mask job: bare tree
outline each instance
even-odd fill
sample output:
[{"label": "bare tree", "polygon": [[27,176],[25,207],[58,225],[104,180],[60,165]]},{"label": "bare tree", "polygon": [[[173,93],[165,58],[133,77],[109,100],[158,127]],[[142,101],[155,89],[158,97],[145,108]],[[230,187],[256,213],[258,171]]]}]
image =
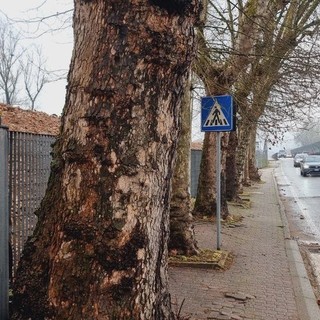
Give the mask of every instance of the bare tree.
[{"label": "bare tree", "polygon": [[21,47],[19,43],[20,39],[19,34],[12,29],[4,21],[0,20],[0,93],[4,102],[11,105],[18,102],[18,83],[21,72],[20,60],[23,52]]},{"label": "bare tree", "polygon": [[26,94],[28,98],[28,106],[32,111],[35,110],[36,104],[35,104],[38,97],[44,87],[49,81],[49,72],[45,70],[45,62],[42,55],[41,48],[35,46],[35,50],[27,54],[26,62],[21,63],[21,68],[23,75],[23,79],[24,87]]},{"label": "bare tree", "polygon": [[295,132],[294,138],[295,142],[300,145],[306,145],[314,143],[320,141],[320,130],[319,119],[318,117],[314,117],[311,122],[304,122],[304,127],[302,123],[300,128]]},{"label": "bare tree", "polygon": [[[2,94],[2,102],[9,104],[18,104],[29,109],[34,110],[37,105],[37,101],[46,84],[64,79],[65,80],[67,76],[67,70],[48,70],[47,65],[47,61],[42,51],[41,47],[33,42],[33,43],[26,45],[26,40],[29,44],[30,40],[38,38],[49,32],[60,32],[66,28],[71,29],[70,20],[70,14],[71,10],[64,11],[40,18],[31,18],[28,20],[17,20],[7,17],[3,12],[0,17],[0,53],[1,57],[0,66],[0,94]],[[34,9],[36,13],[41,7]]]},{"label": "bare tree", "polygon": [[[297,119],[302,110],[302,104],[291,103],[302,97],[310,99],[306,111],[315,93],[319,91],[316,84],[312,88],[308,87],[304,94],[301,88],[293,95],[293,87],[298,88],[298,80],[302,83],[306,78],[307,66],[312,67],[311,56],[318,57],[316,46],[319,17],[317,13],[320,1],[271,1],[249,0],[245,1],[209,2],[208,21],[203,30],[204,42],[200,44],[200,53],[196,72],[202,79],[208,95],[231,93],[237,105],[238,113],[237,132],[232,134],[231,145],[226,150],[228,157],[228,166],[233,168],[226,172],[231,174],[226,180],[228,184],[232,182],[232,188],[228,188],[230,198],[236,198],[244,183],[247,183],[250,177],[247,163],[252,137],[263,119],[265,128],[269,127],[270,131],[277,132],[281,122],[275,123],[276,120],[290,119],[291,115]],[[287,104],[283,102],[285,95],[275,95],[274,89],[285,91],[287,97],[291,96]],[[199,203],[204,208],[206,199],[213,199],[205,195]],[[208,178],[208,168],[203,166],[203,177]],[[304,89],[313,81],[310,77],[305,83]],[[286,86],[282,86],[286,77]],[[209,192],[207,186],[204,191]],[[276,100],[270,99],[272,95]],[[208,201],[208,207],[212,207]]]},{"label": "bare tree", "polygon": [[[235,85],[235,95],[238,104],[241,117],[238,130],[237,163],[237,168],[238,172],[237,176],[238,184],[241,188],[241,183],[247,182],[250,176],[246,175],[244,170],[247,165],[248,153],[252,131],[256,132],[259,119],[267,112],[268,103],[272,92],[282,80],[282,85],[286,75],[287,85],[282,88],[292,93],[292,88],[297,86],[298,81],[303,82],[306,77],[306,68],[310,54],[304,54],[308,51],[302,50],[303,46],[312,51],[312,55],[318,56],[317,46],[309,45],[315,42],[317,38],[312,37],[318,33],[320,20],[317,12],[320,2],[319,0],[313,1],[292,3],[282,2],[270,2],[261,13],[261,21],[258,30],[260,36],[255,38],[255,44],[251,61],[247,72]],[[301,109],[301,104],[293,104],[294,110]],[[275,114],[282,108],[274,108]],[[300,77],[293,77],[292,74],[300,74]],[[286,118],[290,117],[293,113],[287,113]],[[292,62],[300,60],[300,65]],[[281,112],[283,118],[285,113]],[[274,122],[269,125],[275,125]]]},{"label": "bare tree", "polygon": [[2,101],[7,104],[18,104],[32,110],[36,109],[36,102],[45,85],[49,83],[61,80],[66,78],[67,70],[47,70],[47,62],[39,45],[33,44],[26,47],[22,46],[23,41],[26,40],[27,34],[16,31],[11,20],[7,19],[0,19],[0,54],[1,58],[0,63],[0,95],[2,95]]},{"label": "bare tree", "polygon": [[73,5],[73,1],[69,0],[60,1],[59,4],[52,5],[50,1],[45,0],[39,2],[39,5],[31,4],[28,9],[24,11],[23,18],[8,16],[0,8],[0,13],[8,20],[11,25],[17,26],[20,30],[23,38],[34,39],[39,38],[46,34],[62,33],[67,34],[72,33],[72,23]]}]

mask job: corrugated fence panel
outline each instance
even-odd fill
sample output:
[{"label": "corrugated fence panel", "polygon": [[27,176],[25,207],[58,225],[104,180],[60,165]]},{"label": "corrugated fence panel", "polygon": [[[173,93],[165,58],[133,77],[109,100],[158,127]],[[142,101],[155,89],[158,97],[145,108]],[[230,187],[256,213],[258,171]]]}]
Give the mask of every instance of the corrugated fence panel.
[{"label": "corrugated fence panel", "polygon": [[198,182],[200,172],[200,168],[202,152],[201,150],[191,150],[191,173],[190,171],[191,179],[191,189],[190,191],[191,197],[196,197],[197,194]]},{"label": "corrugated fence panel", "polygon": [[8,197],[9,197],[8,188],[8,128],[1,125],[1,116],[0,119],[0,320],[9,320],[9,275],[10,271],[9,264],[9,216]]},{"label": "corrugated fence panel", "polygon": [[34,213],[39,206],[45,192],[50,171],[51,154],[51,144],[55,141],[55,137],[46,135],[41,135],[18,132],[10,132],[9,137],[9,193],[10,215],[11,245],[12,262],[13,266],[12,269],[13,275],[16,268],[25,242],[28,237],[33,232],[37,219]]}]

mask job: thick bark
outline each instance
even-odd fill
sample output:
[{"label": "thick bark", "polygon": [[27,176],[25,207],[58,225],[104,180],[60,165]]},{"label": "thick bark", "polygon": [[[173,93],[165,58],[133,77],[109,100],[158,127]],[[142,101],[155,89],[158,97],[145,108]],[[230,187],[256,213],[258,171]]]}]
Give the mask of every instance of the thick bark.
[{"label": "thick bark", "polygon": [[255,126],[251,132],[249,149],[248,166],[249,176],[249,180],[254,181],[260,181],[260,175],[258,169],[256,165],[256,142],[257,130],[257,126]]},{"label": "thick bark", "polygon": [[[197,216],[212,216],[216,214],[216,183],[215,185],[216,168],[215,164],[216,158],[216,137],[215,133],[210,132],[206,132],[204,136],[199,178],[198,179],[198,186],[197,195],[196,199],[193,213]],[[209,151],[214,150],[214,153]]]},{"label": "thick bark", "polygon": [[189,1],[179,1],[180,7],[175,0],[169,5],[164,1],[87,1],[75,0],[74,31],[75,45],[69,74],[66,100],[59,137],[54,147],[52,169],[47,191],[38,213],[39,221],[33,235],[27,242],[19,266],[14,286],[13,319],[171,319],[170,297],[167,288],[167,239],[169,231],[169,206],[170,184],[179,125],[180,102],[193,56],[194,40],[193,25],[195,21],[196,3]]},{"label": "thick bark", "polygon": [[237,139],[237,133],[238,132],[234,131],[229,134],[229,139],[227,148],[226,153],[226,169],[227,167],[226,174],[226,196],[227,200],[231,201],[235,201],[239,198],[237,193],[238,189],[237,184],[238,182],[237,177],[236,154],[235,150],[236,150],[238,142]]},{"label": "thick bark", "polygon": [[191,212],[191,198],[189,189],[190,179],[190,151],[191,131],[190,84],[186,88],[181,110],[181,130],[177,146],[177,154],[172,182],[172,194],[170,204],[170,227],[169,250],[181,254],[189,256],[197,253],[198,251],[197,245],[194,232],[193,219]]},{"label": "thick bark", "polygon": [[237,169],[236,173],[237,173],[236,177],[237,181],[235,185],[237,186],[236,194],[239,195],[243,190],[243,186],[249,182],[245,179],[246,175],[247,167],[247,163],[248,149],[250,142],[250,136],[252,128],[252,122],[247,120],[246,122],[244,118],[239,125],[238,132],[238,144],[236,150],[236,156],[235,160]]},{"label": "thick bark", "polygon": [[[203,146],[198,185],[197,195],[194,208],[193,214],[196,216],[216,216],[216,208],[217,204],[216,199],[216,153],[217,149],[216,138],[216,133],[212,132],[206,132],[205,134]],[[229,213],[226,198],[225,187],[226,189],[225,176],[223,171],[219,174],[221,174],[221,214],[222,218],[226,218]],[[222,156],[222,163],[221,167],[225,166],[224,165],[224,160]],[[222,138],[221,145],[224,145]]]},{"label": "thick bark", "polygon": [[229,141],[230,133],[231,132],[225,132],[221,133],[221,186],[221,194],[220,192],[221,201],[220,206],[221,204],[221,215],[224,220],[229,214],[229,210],[227,202],[228,198],[227,197],[227,173],[229,169],[227,166],[227,150]]},{"label": "thick bark", "polygon": [[[237,150],[235,159],[237,171],[236,172],[236,181],[234,185],[236,189],[233,194],[237,195],[242,192],[244,186],[250,185],[252,180],[255,181],[259,180],[260,178],[255,162],[255,141],[257,126],[250,121],[245,124],[243,121],[239,127],[239,140],[236,150]],[[255,110],[259,110],[258,106],[256,106]],[[255,121],[258,121],[259,117],[258,115]],[[263,109],[256,113],[262,112]],[[233,200],[237,199],[236,195]]]}]

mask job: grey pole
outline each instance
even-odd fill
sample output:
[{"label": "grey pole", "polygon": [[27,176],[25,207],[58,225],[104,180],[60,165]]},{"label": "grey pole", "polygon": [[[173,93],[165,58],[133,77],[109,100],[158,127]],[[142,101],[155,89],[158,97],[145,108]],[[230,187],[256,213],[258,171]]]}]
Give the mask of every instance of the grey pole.
[{"label": "grey pole", "polygon": [[8,188],[8,127],[2,126],[0,121],[0,320],[9,320],[9,221]]},{"label": "grey pole", "polygon": [[216,209],[216,214],[217,234],[217,250],[221,250],[221,133],[217,131],[216,142],[217,147],[216,158]]}]

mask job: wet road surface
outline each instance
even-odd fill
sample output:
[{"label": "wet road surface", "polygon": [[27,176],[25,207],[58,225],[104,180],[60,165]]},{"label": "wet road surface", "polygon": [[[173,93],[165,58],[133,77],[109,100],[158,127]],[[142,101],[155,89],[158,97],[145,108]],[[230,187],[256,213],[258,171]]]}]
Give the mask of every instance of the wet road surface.
[{"label": "wet road surface", "polygon": [[280,194],[284,201],[290,206],[291,211],[291,218],[295,220],[296,226],[301,232],[300,236],[315,240],[320,242],[320,174],[304,177],[300,175],[300,168],[294,167],[292,158],[287,158],[279,160],[279,166],[276,170],[276,178],[278,185]]}]

